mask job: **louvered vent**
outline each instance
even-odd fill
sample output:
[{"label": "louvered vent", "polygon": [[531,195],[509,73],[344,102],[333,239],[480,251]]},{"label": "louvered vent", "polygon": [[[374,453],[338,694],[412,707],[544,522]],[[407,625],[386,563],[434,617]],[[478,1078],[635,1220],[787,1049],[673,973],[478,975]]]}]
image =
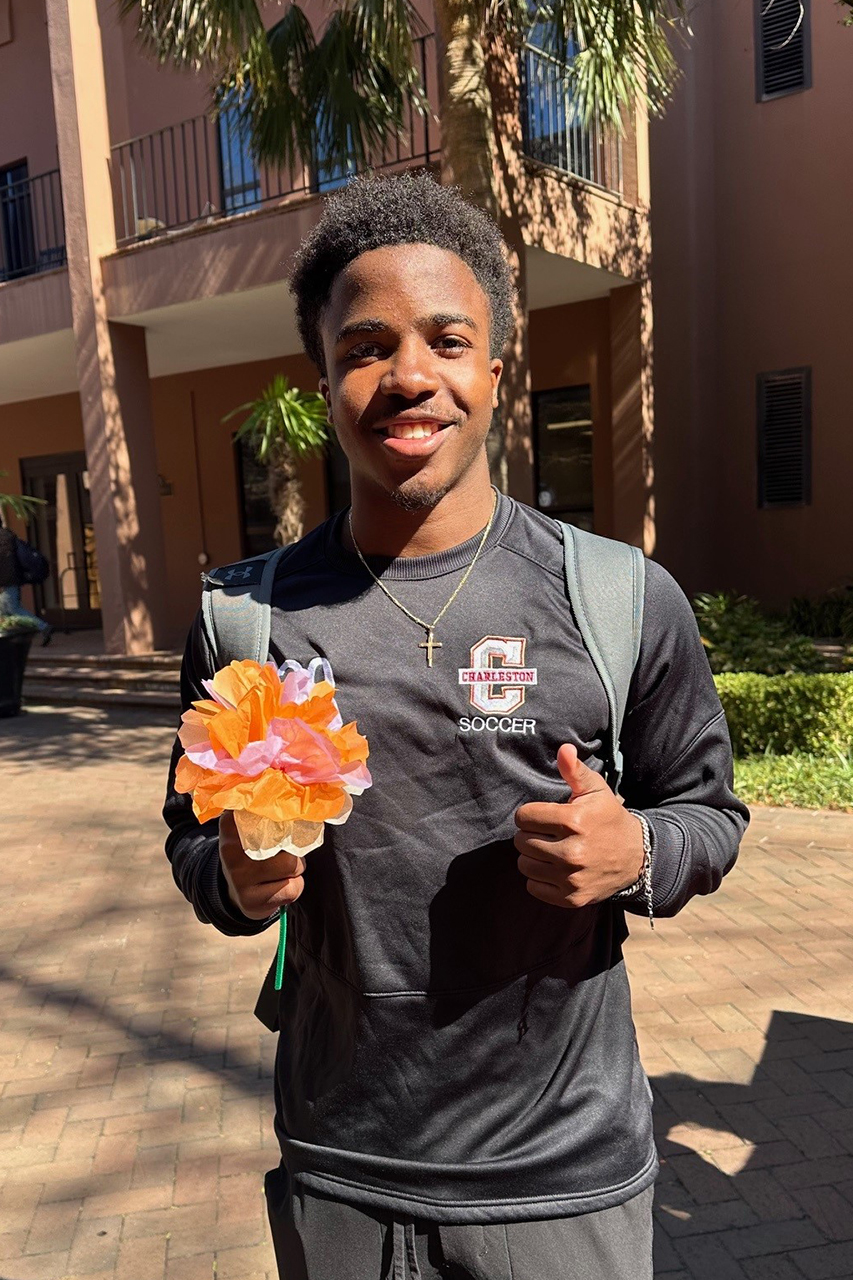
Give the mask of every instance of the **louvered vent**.
[{"label": "louvered vent", "polygon": [[797,369],[759,375],[758,388],[759,507],[802,505],[810,502],[810,369]]},{"label": "louvered vent", "polygon": [[758,98],[762,100],[807,88],[810,84],[810,23],[809,0],[756,0],[756,31],[758,86]]}]

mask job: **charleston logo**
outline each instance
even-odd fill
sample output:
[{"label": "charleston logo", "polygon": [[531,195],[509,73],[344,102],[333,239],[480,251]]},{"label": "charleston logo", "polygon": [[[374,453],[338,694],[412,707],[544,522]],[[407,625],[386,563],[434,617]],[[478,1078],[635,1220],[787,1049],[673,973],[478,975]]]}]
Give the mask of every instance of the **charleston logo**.
[{"label": "charleston logo", "polygon": [[470,666],[459,669],[459,683],[468,688],[470,705],[480,714],[460,718],[460,728],[464,731],[483,731],[521,733],[535,733],[535,720],[520,719],[515,715],[524,703],[528,688],[537,684],[537,669],[525,666],[526,638],[487,636],[473,646],[470,652]]}]

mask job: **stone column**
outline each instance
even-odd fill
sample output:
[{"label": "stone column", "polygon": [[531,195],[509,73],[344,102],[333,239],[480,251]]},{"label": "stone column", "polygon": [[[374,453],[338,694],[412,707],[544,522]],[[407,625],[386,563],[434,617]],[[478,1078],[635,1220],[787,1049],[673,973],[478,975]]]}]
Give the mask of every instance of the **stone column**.
[{"label": "stone column", "polygon": [[612,423],[611,451],[612,473],[612,536],[641,547],[648,556],[654,553],[656,542],[653,442],[654,414],[653,389],[653,328],[650,232],[649,228],[650,182],[647,112],[643,102],[636,102],[634,121],[637,206],[643,215],[638,226],[637,260],[638,282],[610,291],[610,312]]},{"label": "stone column", "polygon": [[610,296],[611,388],[612,410],[611,460],[612,470],[612,536],[641,547],[648,556],[654,551],[655,539],[653,473],[651,450],[653,427],[651,317],[651,288],[648,280],[612,290]]},{"label": "stone column", "polygon": [[144,329],[111,323],[107,317],[100,258],[116,248],[114,217],[109,170],[110,141],[101,34],[96,0],[46,0],[53,90],[64,207],[69,277],[79,385],[99,569],[105,648],[111,653],[145,653],[168,642],[165,607],[165,564]]}]

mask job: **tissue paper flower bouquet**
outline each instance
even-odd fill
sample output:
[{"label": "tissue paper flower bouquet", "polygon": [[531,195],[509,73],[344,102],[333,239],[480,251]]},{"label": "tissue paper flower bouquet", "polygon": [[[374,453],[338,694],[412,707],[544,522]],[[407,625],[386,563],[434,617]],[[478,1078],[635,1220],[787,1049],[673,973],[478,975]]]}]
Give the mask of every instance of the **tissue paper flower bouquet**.
[{"label": "tissue paper flower bouquet", "polygon": [[[202,684],[211,698],[195,702],[183,715],[178,737],[185,751],[177,766],[175,790],[193,795],[193,810],[200,823],[218,817],[226,810],[232,811],[243,848],[249,857],[262,860],[283,851],[303,856],[322,844],[325,823],[344,824],[352,811],[352,797],[372,786],[367,765],[368,743],[352,723],[344,725],[337,706],[333,674],[328,661],[316,657],[307,667],[288,659],[281,668],[248,660],[234,661]],[[286,939],[286,912],[281,911],[276,990],[281,987]]]}]

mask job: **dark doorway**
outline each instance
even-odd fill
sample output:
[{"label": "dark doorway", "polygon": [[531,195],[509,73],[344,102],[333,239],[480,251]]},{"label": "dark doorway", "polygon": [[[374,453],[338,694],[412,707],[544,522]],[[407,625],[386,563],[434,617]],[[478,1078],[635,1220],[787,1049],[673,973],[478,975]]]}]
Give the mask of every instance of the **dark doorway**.
[{"label": "dark doorway", "polygon": [[241,529],[242,556],[251,557],[273,550],[276,546],[275,533],[277,521],[271,506],[269,472],[267,466],[258,461],[252,446],[246,439],[234,439],[234,446],[237,471]]},{"label": "dark doorway", "polygon": [[536,482],[539,510],[591,532],[594,527],[593,474],[593,427],[590,386],[585,384],[540,392],[534,396],[534,415]]},{"label": "dark doorway", "polygon": [[35,587],[37,609],[54,625],[66,628],[95,628],[101,625],[99,578],[85,453],[74,453],[21,459],[22,488],[24,492],[44,500],[45,505],[38,507],[29,524],[28,539],[48,558],[51,573],[44,583]]}]

